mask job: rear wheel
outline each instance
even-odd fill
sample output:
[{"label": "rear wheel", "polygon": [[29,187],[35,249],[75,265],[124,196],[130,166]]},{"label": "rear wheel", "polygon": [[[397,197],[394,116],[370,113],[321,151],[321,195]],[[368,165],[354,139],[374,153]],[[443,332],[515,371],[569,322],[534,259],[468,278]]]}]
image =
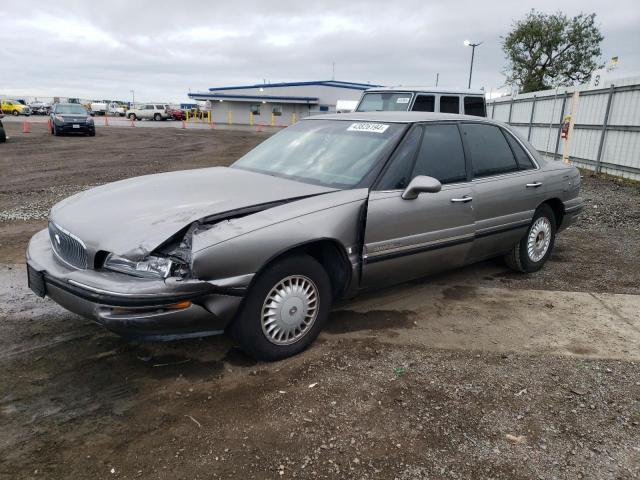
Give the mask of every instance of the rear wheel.
[{"label": "rear wheel", "polygon": [[54,122],[52,129],[53,129],[53,135],[58,136],[62,135],[61,134],[61,133],[56,126]]},{"label": "rear wheel", "polygon": [[505,261],[510,268],[517,271],[528,273],[534,272],[540,270],[551,254],[555,242],[556,226],[556,221],[554,213],[549,205],[543,203],[536,211],[526,234],[505,257]]},{"label": "rear wheel", "polygon": [[18,116],[19,114],[20,113],[16,110],[15,110],[12,112],[13,116]]},{"label": "rear wheel", "polygon": [[295,255],[275,262],[267,267],[258,277],[252,287],[238,316],[230,327],[230,333],[246,353],[262,360],[272,361],[292,356],[306,349],[317,337],[329,314],[332,300],[330,279],[322,266],[312,257],[305,255]]},{"label": "rear wheel", "polygon": [[153,119],[155,121],[160,121],[161,119],[161,115],[159,113],[155,113],[157,114],[154,114]]}]

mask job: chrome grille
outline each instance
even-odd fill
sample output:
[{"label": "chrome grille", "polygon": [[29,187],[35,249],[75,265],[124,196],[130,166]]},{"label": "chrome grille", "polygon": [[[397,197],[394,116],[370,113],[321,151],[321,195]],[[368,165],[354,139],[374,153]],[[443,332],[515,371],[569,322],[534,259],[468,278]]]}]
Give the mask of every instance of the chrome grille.
[{"label": "chrome grille", "polygon": [[86,248],[82,241],[69,232],[63,229],[54,223],[50,221],[48,228],[52,247],[56,255],[65,263],[73,267],[81,269],[86,269],[88,265],[87,253]]}]

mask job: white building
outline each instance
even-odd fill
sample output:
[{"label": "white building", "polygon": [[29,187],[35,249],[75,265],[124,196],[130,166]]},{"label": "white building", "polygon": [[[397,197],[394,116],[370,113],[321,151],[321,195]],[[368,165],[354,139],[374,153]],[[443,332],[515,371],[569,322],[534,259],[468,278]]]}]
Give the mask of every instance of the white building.
[{"label": "white building", "polygon": [[364,90],[378,85],[329,80],[319,81],[262,84],[242,86],[214,87],[203,93],[188,93],[191,99],[205,102],[205,110],[212,110],[212,120],[217,123],[224,123],[285,126],[295,122],[301,118],[315,114],[335,112],[338,101],[357,101]]}]

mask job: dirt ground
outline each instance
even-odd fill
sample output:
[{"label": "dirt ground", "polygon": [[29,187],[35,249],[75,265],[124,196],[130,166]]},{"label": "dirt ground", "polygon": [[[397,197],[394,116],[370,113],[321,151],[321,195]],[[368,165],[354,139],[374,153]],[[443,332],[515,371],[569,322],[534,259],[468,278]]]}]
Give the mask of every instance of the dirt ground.
[{"label": "dirt ground", "polygon": [[47,211],[54,202],[89,186],[146,173],[227,164],[269,135],[257,132],[160,129],[99,128],[96,138],[52,137],[37,125],[28,136],[20,133],[18,124],[9,124],[10,141],[0,149],[0,478],[147,478],[151,479],[238,478],[452,479],[469,478],[519,479],[640,478],[640,186],[584,172],[583,193],[588,205],[579,223],[559,236],[554,255],[542,271],[527,276],[511,273],[499,261],[490,261],[396,287],[368,293],[337,305],[323,334],[312,348],[300,356],[272,364],[257,363],[243,355],[224,336],[168,343],[131,343],[32,294],[25,285],[23,262],[27,239],[46,224]]}]

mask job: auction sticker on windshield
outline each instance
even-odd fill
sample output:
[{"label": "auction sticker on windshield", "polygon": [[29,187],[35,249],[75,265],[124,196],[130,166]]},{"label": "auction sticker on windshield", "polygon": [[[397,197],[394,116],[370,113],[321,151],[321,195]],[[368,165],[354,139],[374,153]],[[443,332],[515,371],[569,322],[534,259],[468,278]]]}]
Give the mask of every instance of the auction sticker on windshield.
[{"label": "auction sticker on windshield", "polygon": [[388,129],[389,125],[377,123],[360,122],[358,123],[354,123],[349,126],[347,130],[348,131],[370,132],[375,133],[384,133]]}]

